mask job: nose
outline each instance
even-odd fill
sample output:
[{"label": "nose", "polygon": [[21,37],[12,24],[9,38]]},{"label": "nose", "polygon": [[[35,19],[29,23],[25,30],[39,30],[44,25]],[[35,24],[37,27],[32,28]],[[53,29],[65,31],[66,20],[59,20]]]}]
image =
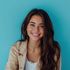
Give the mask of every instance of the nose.
[{"label": "nose", "polygon": [[37,32],[39,32],[39,27],[37,27],[39,26],[35,27],[34,31]]}]

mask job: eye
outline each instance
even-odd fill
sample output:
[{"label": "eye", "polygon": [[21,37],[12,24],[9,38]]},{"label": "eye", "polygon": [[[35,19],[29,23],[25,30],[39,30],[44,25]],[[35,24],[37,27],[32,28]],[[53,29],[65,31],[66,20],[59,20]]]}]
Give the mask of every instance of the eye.
[{"label": "eye", "polygon": [[29,25],[34,27],[36,25],[33,24],[31,24]]},{"label": "eye", "polygon": [[30,24],[32,26],[36,26],[34,24]]},{"label": "eye", "polygon": [[46,26],[42,25],[40,27],[44,28]]}]

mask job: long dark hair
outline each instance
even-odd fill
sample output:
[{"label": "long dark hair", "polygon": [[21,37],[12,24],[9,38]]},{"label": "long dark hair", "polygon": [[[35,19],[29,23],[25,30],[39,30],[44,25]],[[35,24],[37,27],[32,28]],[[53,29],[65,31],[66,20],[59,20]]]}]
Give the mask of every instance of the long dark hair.
[{"label": "long dark hair", "polygon": [[[22,39],[22,41],[24,41],[28,39],[29,39],[27,33],[26,29],[28,24],[30,20],[33,15],[38,15],[42,17],[43,18],[44,26],[45,26],[44,29],[44,35],[42,39],[41,40],[41,45],[40,43],[41,49],[41,57],[40,58],[41,66],[40,70],[58,70],[57,64],[60,57],[60,50],[58,42],[54,40],[54,33],[52,23],[47,13],[47,12],[42,9],[34,9],[30,11],[23,22],[21,29]],[[55,54],[57,58],[56,62],[55,60],[54,56],[55,58]]]}]

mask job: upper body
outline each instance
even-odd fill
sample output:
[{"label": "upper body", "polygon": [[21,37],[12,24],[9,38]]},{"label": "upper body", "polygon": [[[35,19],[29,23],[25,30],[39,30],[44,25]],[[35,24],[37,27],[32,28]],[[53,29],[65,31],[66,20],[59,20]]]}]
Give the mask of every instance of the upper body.
[{"label": "upper body", "polygon": [[[13,46],[10,51],[8,61],[6,66],[6,70],[24,70],[25,69],[25,65],[27,57],[26,55],[27,53],[27,41],[23,41],[25,42],[20,42],[22,43],[18,42],[14,45]],[[40,70],[40,61],[39,60],[37,61],[36,70]],[[60,60],[59,58],[58,65],[59,70],[61,70],[60,65]],[[56,56],[55,55],[55,57],[56,57]]]},{"label": "upper body", "polygon": [[[23,36],[21,41],[17,42],[12,48],[10,52],[8,61],[7,66],[7,68],[5,69],[10,70],[24,70],[28,69],[29,65],[29,64],[31,65],[28,61],[31,61],[31,63],[35,63],[36,63],[36,67],[35,64],[32,65],[35,67],[34,69],[39,70],[52,70],[50,69],[55,70],[60,70],[60,50],[58,42],[57,43],[54,39],[54,33],[51,21],[47,13],[48,12],[43,11],[45,10],[39,9],[35,9],[31,11],[30,11],[28,15],[26,17],[23,23],[21,28],[21,32],[22,36]],[[27,58],[28,60],[27,62]]]}]

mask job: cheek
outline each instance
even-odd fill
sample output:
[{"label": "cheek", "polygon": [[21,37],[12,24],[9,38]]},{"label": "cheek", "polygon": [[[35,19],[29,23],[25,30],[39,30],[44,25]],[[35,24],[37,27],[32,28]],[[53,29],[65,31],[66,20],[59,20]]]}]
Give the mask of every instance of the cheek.
[{"label": "cheek", "polygon": [[32,29],[29,25],[27,28],[27,32],[28,34],[31,30],[32,32]]},{"label": "cheek", "polygon": [[40,32],[43,36],[44,34],[44,30],[42,29],[41,28]]}]

